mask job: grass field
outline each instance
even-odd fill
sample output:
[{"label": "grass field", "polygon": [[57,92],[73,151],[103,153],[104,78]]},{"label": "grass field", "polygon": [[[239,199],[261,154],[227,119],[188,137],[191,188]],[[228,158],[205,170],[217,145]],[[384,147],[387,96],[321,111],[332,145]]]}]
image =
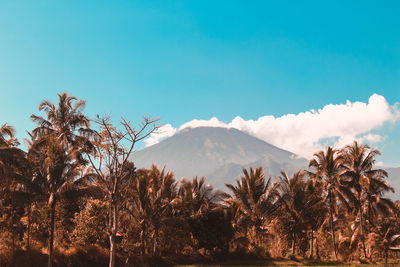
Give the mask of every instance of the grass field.
[{"label": "grass field", "polygon": [[312,266],[316,267],[329,266],[336,266],[359,267],[367,267],[365,266],[371,267],[396,266],[400,266],[400,259],[396,260],[390,260],[387,266],[383,263],[370,264],[350,263],[328,262],[320,262],[302,261],[300,262],[288,260],[270,261],[242,261],[228,262],[220,264],[206,264],[184,265],[178,265],[175,267],[255,267],[276,266],[280,267],[287,266]]}]

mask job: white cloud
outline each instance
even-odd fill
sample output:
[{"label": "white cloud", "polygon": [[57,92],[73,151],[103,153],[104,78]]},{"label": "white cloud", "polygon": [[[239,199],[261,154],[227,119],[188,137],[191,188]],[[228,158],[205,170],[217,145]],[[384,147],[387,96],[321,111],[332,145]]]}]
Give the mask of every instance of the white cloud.
[{"label": "white cloud", "polygon": [[177,131],[171,124],[168,124],[161,126],[157,131],[150,134],[149,138],[145,139],[144,142],[146,143],[146,147],[159,143],[162,139],[173,136]]},{"label": "white cloud", "polygon": [[186,123],[185,123],[179,127],[179,130],[182,130],[186,128],[206,127],[220,127],[225,128],[229,126],[225,123],[220,121],[215,117],[213,117],[209,120],[199,120],[195,119]]},{"label": "white cloud", "polygon": [[[307,158],[311,157],[313,153],[324,148],[324,141],[329,140],[333,142],[332,146],[342,146],[350,143],[354,140],[358,140],[364,142],[375,143],[380,142],[385,138],[377,134],[370,133],[371,130],[378,129],[386,122],[393,122],[400,118],[400,113],[397,105],[390,106],[383,96],[373,94],[369,99],[368,103],[347,101],[345,104],[331,104],[327,105],[321,109],[308,111],[295,114],[288,114],[280,117],[268,116],[261,117],[256,120],[245,120],[239,116],[235,118],[229,123],[221,122],[215,116],[209,120],[192,120],[180,126],[178,130],[203,126],[233,128],[246,132],[276,146],[287,150]],[[156,144],[158,140],[156,136],[152,136],[153,140],[147,144]],[[173,132],[172,125],[168,133]]]},{"label": "white cloud", "polygon": [[400,168],[400,164],[396,164],[390,165],[386,164],[383,162],[381,161],[379,161],[375,163],[376,166],[382,168]]},{"label": "white cloud", "polygon": [[378,167],[388,167],[381,161],[379,161],[374,164]]},{"label": "white cloud", "polygon": [[356,139],[361,143],[372,143],[370,144],[378,143],[384,141],[385,137],[382,136],[377,134],[368,133],[368,134],[362,136]]}]

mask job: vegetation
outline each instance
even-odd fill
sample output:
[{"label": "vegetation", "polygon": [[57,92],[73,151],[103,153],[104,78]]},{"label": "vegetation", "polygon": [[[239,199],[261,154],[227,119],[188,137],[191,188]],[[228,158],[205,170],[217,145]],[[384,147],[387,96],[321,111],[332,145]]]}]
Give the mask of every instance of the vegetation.
[{"label": "vegetation", "polygon": [[14,128],[7,124],[0,127],[0,266],[7,266],[56,266],[105,266],[108,260],[108,266],[153,266],[196,263],[235,262],[255,262],[256,266],[281,265],[276,259],[283,259],[295,266],[299,261],[315,266],[324,261],[328,265],[337,265],[341,262],[390,262],[390,248],[400,244],[400,203],[385,197],[385,193],[393,190],[386,182],[387,172],[375,167],[375,158],[379,151],[355,142],[341,149],[328,148],[315,154],[309,164],[310,170],[300,170],[290,176],[284,170],[279,177],[266,178],[262,168],[244,169],[242,177],[234,183],[226,185],[226,192],[215,190],[204,178],[176,179],[173,173],[153,166],[149,169],[136,169],[132,155],[135,145],[158,129],[158,118],[145,117],[137,127],[123,118],[119,124],[113,124],[109,117],[99,116],[92,121],[83,112],[85,102],[62,92],[57,105],[45,100],[38,107],[45,116],[31,115],[37,126],[30,134],[27,151],[19,150]]}]

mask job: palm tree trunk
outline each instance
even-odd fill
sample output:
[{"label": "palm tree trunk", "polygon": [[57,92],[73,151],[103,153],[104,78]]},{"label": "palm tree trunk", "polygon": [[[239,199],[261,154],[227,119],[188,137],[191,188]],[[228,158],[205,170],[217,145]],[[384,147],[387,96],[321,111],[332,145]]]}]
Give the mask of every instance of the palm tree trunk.
[{"label": "palm tree trunk", "polygon": [[360,197],[358,197],[359,211],[360,220],[361,234],[361,238],[363,249],[364,256],[365,260],[367,258],[366,251],[365,241],[364,224],[363,214],[362,210]]},{"label": "palm tree trunk", "polygon": [[157,252],[156,254],[157,250],[156,247],[157,249],[157,241],[155,237],[153,245],[153,255],[157,256]]},{"label": "palm tree trunk", "polygon": [[14,260],[15,246],[15,229],[13,224],[12,229],[12,243],[11,248],[12,246],[11,254],[12,260]]},{"label": "palm tree trunk", "polygon": [[387,265],[388,259],[388,249],[385,249],[385,265]]},{"label": "palm tree trunk", "polygon": [[155,234],[153,247],[153,251],[154,255],[158,256],[160,255],[159,251],[160,252],[158,243],[159,235],[158,227],[156,227],[155,230]]},{"label": "palm tree trunk", "polygon": [[335,237],[334,224],[333,220],[333,216],[332,205],[330,208],[330,219],[331,235],[333,247],[335,258],[337,261],[337,251]]},{"label": "palm tree trunk", "polygon": [[27,251],[29,254],[30,250],[30,243],[31,227],[31,202],[28,206],[28,217],[27,234]]},{"label": "palm tree trunk", "polygon": [[292,254],[295,255],[295,247],[296,237],[294,233],[292,236]]},{"label": "palm tree trunk", "polygon": [[144,230],[142,229],[140,234],[141,244],[141,256],[144,256],[145,252],[145,239]]},{"label": "palm tree trunk", "polygon": [[48,263],[48,267],[52,267],[53,259],[54,232],[55,224],[55,211],[56,201],[53,197],[53,201],[50,206],[50,230],[49,245],[48,243],[49,248]]},{"label": "palm tree trunk", "polygon": [[141,256],[143,257],[146,253],[146,238],[147,228],[145,220],[142,220],[140,224],[141,230],[140,234],[141,246]]},{"label": "palm tree trunk", "polygon": [[320,257],[319,248],[318,242],[318,238],[315,239],[316,245],[316,257],[319,261]]},{"label": "palm tree trunk", "polygon": [[312,228],[311,230],[311,234],[310,247],[310,259],[313,259],[313,247],[314,249],[313,245],[314,241],[314,237],[313,232],[314,232]]}]

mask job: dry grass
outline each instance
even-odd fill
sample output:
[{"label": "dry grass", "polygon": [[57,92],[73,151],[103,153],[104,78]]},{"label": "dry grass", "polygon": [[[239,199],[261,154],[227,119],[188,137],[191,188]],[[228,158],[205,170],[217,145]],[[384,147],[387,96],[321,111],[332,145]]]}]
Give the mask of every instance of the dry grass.
[{"label": "dry grass", "polygon": [[[108,251],[102,248],[95,246],[88,246],[85,248],[79,247],[71,248],[67,250],[59,251],[55,251],[54,260],[54,266],[72,266],[99,267],[108,265]],[[40,251],[33,248],[30,252],[20,249],[14,252],[13,258],[9,252],[8,256],[0,255],[0,266],[28,267],[39,266],[46,266],[47,262],[48,256]]]},{"label": "dry grass", "polygon": [[183,265],[178,265],[174,267],[252,267],[281,266],[308,266],[321,267],[335,266],[358,267],[373,267],[396,266],[400,266],[400,259],[394,260],[393,259],[389,261],[388,265],[386,265],[382,262],[367,264],[353,263],[331,262],[323,262],[301,261],[281,260],[261,261],[263,260],[253,261],[239,261],[229,262],[218,264],[205,264]]}]

